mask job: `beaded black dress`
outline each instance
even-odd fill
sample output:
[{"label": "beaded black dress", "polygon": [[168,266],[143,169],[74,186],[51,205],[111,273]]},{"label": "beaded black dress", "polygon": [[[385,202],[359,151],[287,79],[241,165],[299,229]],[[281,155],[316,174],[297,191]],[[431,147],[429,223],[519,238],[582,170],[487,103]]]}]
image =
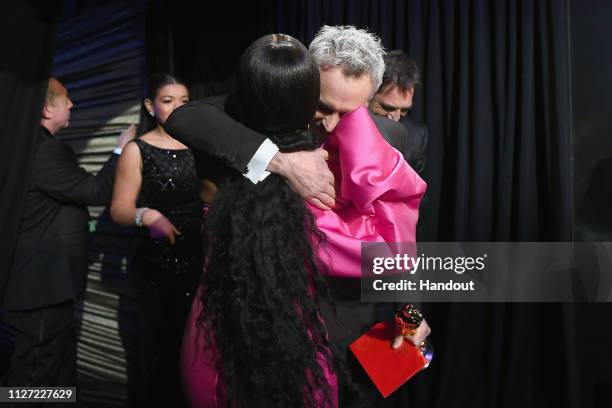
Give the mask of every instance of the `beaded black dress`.
[{"label": "beaded black dress", "polygon": [[181,232],[173,246],[166,238],[151,238],[149,228],[139,228],[139,243],[135,255],[136,287],[138,291],[142,324],[143,356],[145,383],[145,394],[155,395],[158,403],[166,397],[176,405],[181,399],[180,379],[178,365],[181,342],[185,324],[202,272],[203,252],[202,229],[204,203],[199,198],[202,182],[196,171],[194,156],[189,149],[176,150],[159,148],[136,138],[142,160],[142,184],[136,207],[146,207],[158,210]]}]

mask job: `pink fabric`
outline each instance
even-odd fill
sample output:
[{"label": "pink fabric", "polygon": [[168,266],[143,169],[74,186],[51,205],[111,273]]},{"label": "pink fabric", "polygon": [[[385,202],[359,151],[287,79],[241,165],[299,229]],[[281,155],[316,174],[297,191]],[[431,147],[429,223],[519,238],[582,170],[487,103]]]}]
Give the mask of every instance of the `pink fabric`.
[{"label": "pink fabric", "polygon": [[[183,340],[181,358],[181,368],[184,392],[191,406],[201,408],[219,408],[223,406],[224,387],[214,366],[216,351],[214,347],[208,347],[203,331],[198,329],[197,320],[203,306],[199,300],[201,288],[194,299],[191,312],[187,322]],[[330,369],[324,356],[318,353],[317,358],[322,368],[324,376],[331,387],[332,395],[337,396],[337,380],[335,375]],[[322,401],[324,396],[315,396],[315,400]],[[338,406],[336,401],[334,407]]]},{"label": "pink fabric", "polygon": [[201,292],[202,288],[200,287],[197,294],[194,298],[190,315],[187,321],[183,340],[181,356],[181,369],[183,384],[183,388],[188,401],[193,407],[210,408],[222,407],[219,401],[223,395],[222,385],[219,380],[219,376],[214,366],[216,352],[214,347],[207,347],[205,336],[202,330],[198,330],[197,324],[197,320],[203,307],[200,301]]},{"label": "pink fabric", "polygon": [[[414,242],[419,205],[427,185],[405,161],[400,153],[389,145],[379,133],[367,109],[360,108],[355,111],[345,115],[326,142],[325,147],[333,158],[328,162],[339,186],[337,193],[338,206],[332,211],[322,211],[310,205],[318,227],[327,237],[326,245],[318,250],[318,254],[331,275],[343,277],[360,277],[360,260],[361,242]],[[196,322],[202,308],[199,291],[194,300],[183,340],[181,366],[185,393],[192,406],[202,408],[223,407],[221,401],[224,391],[213,363],[215,355],[214,347],[205,348],[204,334],[198,331]],[[320,362],[333,393],[337,398],[337,381],[335,375],[329,370],[327,362],[321,357]]]},{"label": "pink fabric", "polygon": [[313,206],[309,206],[315,217],[317,226],[327,237],[327,244],[319,248],[318,255],[322,262],[328,267],[330,275],[342,277],[361,277],[361,242],[395,242],[414,243],[415,239],[419,205],[426,189],[426,184],[406,162],[401,154],[389,144],[380,134],[366,108],[360,108],[344,116],[326,142],[325,147],[330,153],[328,164],[335,177],[336,183],[340,188],[337,192],[337,207],[332,211],[323,211]]}]

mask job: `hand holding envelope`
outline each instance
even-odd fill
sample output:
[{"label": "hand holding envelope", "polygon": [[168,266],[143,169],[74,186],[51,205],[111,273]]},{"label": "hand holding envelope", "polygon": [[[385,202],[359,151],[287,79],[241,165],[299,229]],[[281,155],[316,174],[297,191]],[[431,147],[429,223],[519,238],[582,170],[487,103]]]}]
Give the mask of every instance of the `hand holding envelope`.
[{"label": "hand holding envelope", "polygon": [[423,317],[422,313],[411,304],[406,304],[396,312],[394,318],[396,329],[396,336],[393,342],[393,348],[398,349],[401,345],[404,339],[404,338],[410,341],[413,345],[422,347],[427,338],[431,332],[431,329]]},{"label": "hand holding envelope", "polygon": [[[376,324],[367,332],[350,345],[351,350],[379,391],[385,398],[393,392],[414,375],[428,366],[433,356],[433,347],[424,340],[431,331],[419,312],[409,304],[397,312],[394,320]],[[393,345],[390,344],[393,338]],[[405,337],[408,341],[403,341]]]}]

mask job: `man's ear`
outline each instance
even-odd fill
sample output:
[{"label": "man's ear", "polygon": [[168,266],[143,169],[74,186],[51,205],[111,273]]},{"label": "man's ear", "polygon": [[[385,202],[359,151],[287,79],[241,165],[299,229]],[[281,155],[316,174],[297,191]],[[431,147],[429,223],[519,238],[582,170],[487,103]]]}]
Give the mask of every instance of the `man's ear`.
[{"label": "man's ear", "polygon": [[49,109],[47,104],[45,103],[43,106],[42,113],[42,117],[45,119],[51,119],[52,115],[52,113]]}]

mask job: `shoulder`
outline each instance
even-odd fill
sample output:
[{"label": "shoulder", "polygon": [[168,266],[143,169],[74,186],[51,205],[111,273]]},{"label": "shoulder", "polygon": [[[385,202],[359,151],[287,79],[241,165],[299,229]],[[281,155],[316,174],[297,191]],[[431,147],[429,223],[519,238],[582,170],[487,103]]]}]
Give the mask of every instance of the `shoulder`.
[{"label": "shoulder", "polygon": [[77,157],[73,150],[65,143],[47,133],[41,135],[36,151],[34,160],[32,162],[32,167],[35,180],[47,180],[52,174],[54,178],[59,174],[71,174],[74,170],[80,168]]},{"label": "shoulder", "polygon": [[36,161],[42,161],[46,162],[57,161],[63,161],[74,156],[73,150],[67,145],[53,136],[45,132],[41,132],[36,151],[37,155]]},{"label": "shoulder", "polygon": [[402,137],[407,133],[405,127],[399,123],[388,118],[377,115],[371,114],[377,127],[381,133],[385,134],[392,138]]},{"label": "shoulder", "polygon": [[129,142],[124,148],[117,162],[117,172],[116,177],[120,178],[131,177],[139,175],[142,169],[143,162],[137,139],[136,139]]},{"label": "shoulder", "polygon": [[136,156],[140,157],[140,149],[141,145],[143,142],[137,138],[127,143],[125,147],[123,149],[121,156],[127,155],[128,156]]},{"label": "shoulder", "polygon": [[423,134],[427,132],[427,128],[425,124],[417,121],[411,118],[406,116],[406,117],[402,118],[400,122],[405,126],[410,133],[416,132],[419,133]]},{"label": "shoulder", "polygon": [[141,161],[140,143],[144,143],[138,139],[134,139],[128,143],[124,148],[119,159],[121,163],[133,163],[133,164],[142,162]]}]

